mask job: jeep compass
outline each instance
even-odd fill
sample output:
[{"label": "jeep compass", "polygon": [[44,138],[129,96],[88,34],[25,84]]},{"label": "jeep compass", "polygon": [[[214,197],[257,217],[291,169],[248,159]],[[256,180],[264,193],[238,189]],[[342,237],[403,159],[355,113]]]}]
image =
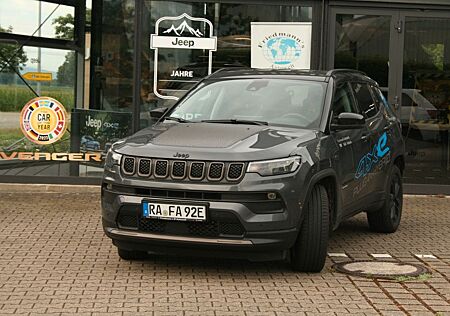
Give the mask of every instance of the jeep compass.
[{"label": "jeep compass", "polygon": [[296,271],[318,272],[322,270],[326,259],[329,234],[344,220],[360,212],[366,212],[369,226],[374,232],[394,233],[399,225],[402,212],[402,174],[404,167],[404,149],[400,123],[384,97],[377,83],[362,73],[352,70],[310,71],[283,71],[234,68],[216,72],[202,80],[172,107],[152,110],[151,115],[159,120],[156,124],[112,145],[107,155],[102,186],[102,220],[105,233],[111,238],[122,260],[140,259],[154,253],[185,255],[218,256],[256,260],[288,260]]}]

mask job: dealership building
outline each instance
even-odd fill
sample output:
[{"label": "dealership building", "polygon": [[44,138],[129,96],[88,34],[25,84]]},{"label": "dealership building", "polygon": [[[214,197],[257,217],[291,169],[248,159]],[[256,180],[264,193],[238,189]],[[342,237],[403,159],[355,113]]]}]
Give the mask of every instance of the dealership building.
[{"label": "dealership building", "polygon": [[[316,69],[348,68],[362,71],[377,81],[401,121],[406,147],[405,191],[411,193],[450,193],[450,0],[395,0],[389,1],[357,0],[237,1],[233,0],[211,1],[86,0],[18,0],[12,1],[0,0],[0,182],[37,183],[100,184],[105,153],[114,142],[155,123],[149,114],[152,109],[172,105],[202,78],[221,68],[238,67]],[[54,118],[55,124],[44,125],[28,120],[39,107],[42,120]],[[38,132],[47,128],[53,131],[43,138]]]}]

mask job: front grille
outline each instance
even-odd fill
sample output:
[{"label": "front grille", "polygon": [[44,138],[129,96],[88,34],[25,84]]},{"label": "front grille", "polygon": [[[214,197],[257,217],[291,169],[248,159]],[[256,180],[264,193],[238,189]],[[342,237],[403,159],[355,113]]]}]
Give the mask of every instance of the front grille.
[{"label": "front grille", "polygon": [[167,180],[208,182],[209,181],[220,182],[237,182],[241,180],[244,175],[246,164],[241,162],[210,162],[182,160],[169,160],[153,158],[136,157],[124,156],[122,160],[121,169],[123,174],[127,176],[145,177],[150,179]]},{"label": "front grille", "polygon": [[182,179],[185,177],[186,169],[186,162],[182,161],[174,161],[172,167],[172,178],[178,179]]},{"label": "front grille", "polygon": [[132,175],[135,173],[135,158],[131,157],[124,157],[123,160],[123,165],[122,167],[125,174]]},{"label": "front grille", "polygon": [[229,167],[227,177],[230,180],[236,180],[240,178],[243,173],[244,164],[240,163],[233,163],[229,165]]},{"label": "front grille", "polygon": [[138,168],[138,172],[139,176],[150,176],[151,170],[151,160],[149,159],[139,159]]},{"label": "front grille", "polygon": [[205,163],[201,162],[194,162],[191,164],[190,171],[190,178],[196,180],[201,180],[204,176],[204,171]]},{"label": "front grille", "polygon": [[211,163],[209,167],[208,176],[209,179],[211,180],[218,181],[222,179],[223,175],[224,164],[222,163]]},{"label": "front grille", "polygon": [[168,173],[168,161],[164,160],[157,160],[155,166],[155,170],[154,172],[156,177],[158,177],[162,178],[167,177]]}]

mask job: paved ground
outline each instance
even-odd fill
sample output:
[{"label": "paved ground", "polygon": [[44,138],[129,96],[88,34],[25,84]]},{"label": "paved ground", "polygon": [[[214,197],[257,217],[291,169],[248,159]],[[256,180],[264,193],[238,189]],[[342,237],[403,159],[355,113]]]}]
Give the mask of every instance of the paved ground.
[{"label": "paved ground", "polygon": [[[286,263],[251,263],[242,261],[163,257],[131,263],[120,260],[110,242],[103,234],[100,222],[99,193],[0,193],[0,314],[57,314],[64,313],[118,315],[252,315],[320,314],[395,315],[450,315],[450,199],[435,197],[405,197],[404,219],[398,232],[392,236],[369,233],[364,215],[345,222],[332,237],[326,267],[321,274],[293,274]],[[430,278],[403,282],[376,280],[351,277],[330,270],[333,261],[348,260],[343,254],[353,259],[374,259],[370,254],[389,254],[396,260],[420,263],[429,267],[433,272]],[[416,254],[431,255],[436,258],[417,258]]]}]

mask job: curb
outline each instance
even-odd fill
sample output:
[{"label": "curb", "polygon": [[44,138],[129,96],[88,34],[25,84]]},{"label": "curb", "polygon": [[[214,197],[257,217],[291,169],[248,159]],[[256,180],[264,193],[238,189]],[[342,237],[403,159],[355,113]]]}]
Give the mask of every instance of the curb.
[{"label": "curb", "polygon": [[27,184],[10,183],[6,184],[0,184],[0,194],[3,193],[90,193],[99,194],[100,192],[101,186],[91,185],[70,185],[48,184]]}]

